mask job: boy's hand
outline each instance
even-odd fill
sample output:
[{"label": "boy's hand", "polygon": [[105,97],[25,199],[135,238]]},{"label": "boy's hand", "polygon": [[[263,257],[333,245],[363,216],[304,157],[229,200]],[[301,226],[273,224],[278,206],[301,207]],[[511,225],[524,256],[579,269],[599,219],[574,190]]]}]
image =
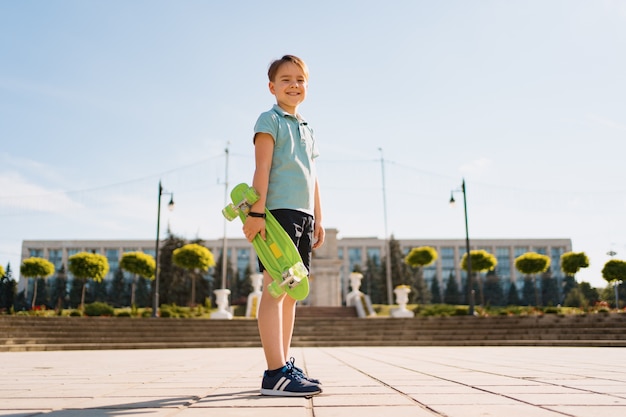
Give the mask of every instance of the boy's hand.
[{"label": "boy's hand", "polygon": [[257,234],[260,234],[262,239],[266,240],[265,219],[261,218],[253,217],[248,216],[243,226],[243,232],[247,240],[251,242]]},{"label": "boy's hand", "polygon": [[316,222],[314,225],[314,233],[313,237],[314,237],[313,249],[316,249],[322,246],[324,242],[325,238],[325,230],[322,226],[322,225]]}]

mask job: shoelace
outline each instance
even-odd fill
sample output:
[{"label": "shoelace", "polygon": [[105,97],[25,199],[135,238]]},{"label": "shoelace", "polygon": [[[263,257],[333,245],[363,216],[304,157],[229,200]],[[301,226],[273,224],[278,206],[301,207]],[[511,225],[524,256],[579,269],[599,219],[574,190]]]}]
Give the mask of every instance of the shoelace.
[{"label": "shoelace", "polygon": [[299,374],[301,377],[306,378],[306,376],[303,371],[303,370],[295,366],[295,360],[292,356],[287,363],[287,366],[292,369],[295,373]]},{"label": "shoelace", "polygon": [[285,373],[294,377],[294,379],[299,380],[297,381],[303,380],[305,379],[303,375],[293,368],[293,366],[289,366],[289,364],[287,364],[287,369],[285,372]]}]

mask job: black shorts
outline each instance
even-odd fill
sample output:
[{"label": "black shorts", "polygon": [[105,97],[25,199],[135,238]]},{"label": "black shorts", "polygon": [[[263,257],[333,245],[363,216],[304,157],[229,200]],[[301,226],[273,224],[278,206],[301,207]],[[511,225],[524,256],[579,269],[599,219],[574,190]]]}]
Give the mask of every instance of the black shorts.
[{"label": "black shorts", "polygon": [[[313,216],[297,210],[287,209],[277,209],[270,211],[291,238],[298,250],[304,264],[308,271],[310,271],[314,230],[314,221]],[[260,272],[264,272],[265,268],[259,259],[258,263]]]}]

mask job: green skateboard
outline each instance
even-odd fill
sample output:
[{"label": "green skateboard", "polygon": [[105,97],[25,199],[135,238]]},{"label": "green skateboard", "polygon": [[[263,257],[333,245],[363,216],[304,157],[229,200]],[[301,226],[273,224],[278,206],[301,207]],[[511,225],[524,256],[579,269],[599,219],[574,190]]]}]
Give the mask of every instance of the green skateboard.
[{"label": "green skateboard", "polygon": [[[302,300],[306,298],[309,292],[308,272],[293,241],[271,213],[266,208],[266,237],[265,241],[258,233],[254,238],[252,243],[257,255],[274,281],[266,287],[272,297],[278,297],[285,293],[296,300]],[[257,191],[243,182],[235,187],[230,193],[232,202],[221,211],[227,220],[232,221],[238,216],[244,223],[251,206],[260,198]]]}]

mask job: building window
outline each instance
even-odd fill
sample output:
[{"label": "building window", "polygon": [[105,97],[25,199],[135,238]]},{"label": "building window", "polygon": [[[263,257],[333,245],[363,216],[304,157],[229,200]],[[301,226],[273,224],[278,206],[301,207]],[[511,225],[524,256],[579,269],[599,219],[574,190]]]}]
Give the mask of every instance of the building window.
[{"label": "building window", "polygon": [[561,257],[565,252],[565,247],[552,247],[551,250],[551,271],[553,276],[557,278],[564,278],[561,268],[560,260],[561,262]]},{"label": "building window", "polygon": [[[237,269],[242,280],[248,278],[244,276],[249,269],[250,265],[250,249],[237,249],[237,259],[236,261],[237,265]],[[256,268],[253,270],[255,271],[258,269]]]},{"label": "building window", "polygon": [[373,262],[378,265],[381,263],[381,248],[379,247],[369,247],[371,248],[367,248],[367,257]]},{"label": "building window", "polygon": [[497,262],[496,269],[496,274],[501,278],[502,282],[509,282],[511,278],[510,248],[506,247],[496,247],[496,258]]},{"label": "building window", "polygon": [[62,262],[62,250],[60,249],[50,249],[48,252],[48,260],[54,265],[55,269],[55,271],[57,271],[61,268]]},{"label": "building window", "polygon": [[442,272],[442,277],[444,281],[444,286],[447,282],[448,278],[455,275],[455,254],[454,247],[442,247],[440,251],[440,255]]},{"label": "building window", "polygon": [[354,271],[354,267],[357,265],[363,268],[362,261],[362,251],[360,247],[353,247],[348,249],[349,271]]},{"label": "building window", "polygon": [[30,257],[36,257],[43,258],[43,249],[29,249]]}]

